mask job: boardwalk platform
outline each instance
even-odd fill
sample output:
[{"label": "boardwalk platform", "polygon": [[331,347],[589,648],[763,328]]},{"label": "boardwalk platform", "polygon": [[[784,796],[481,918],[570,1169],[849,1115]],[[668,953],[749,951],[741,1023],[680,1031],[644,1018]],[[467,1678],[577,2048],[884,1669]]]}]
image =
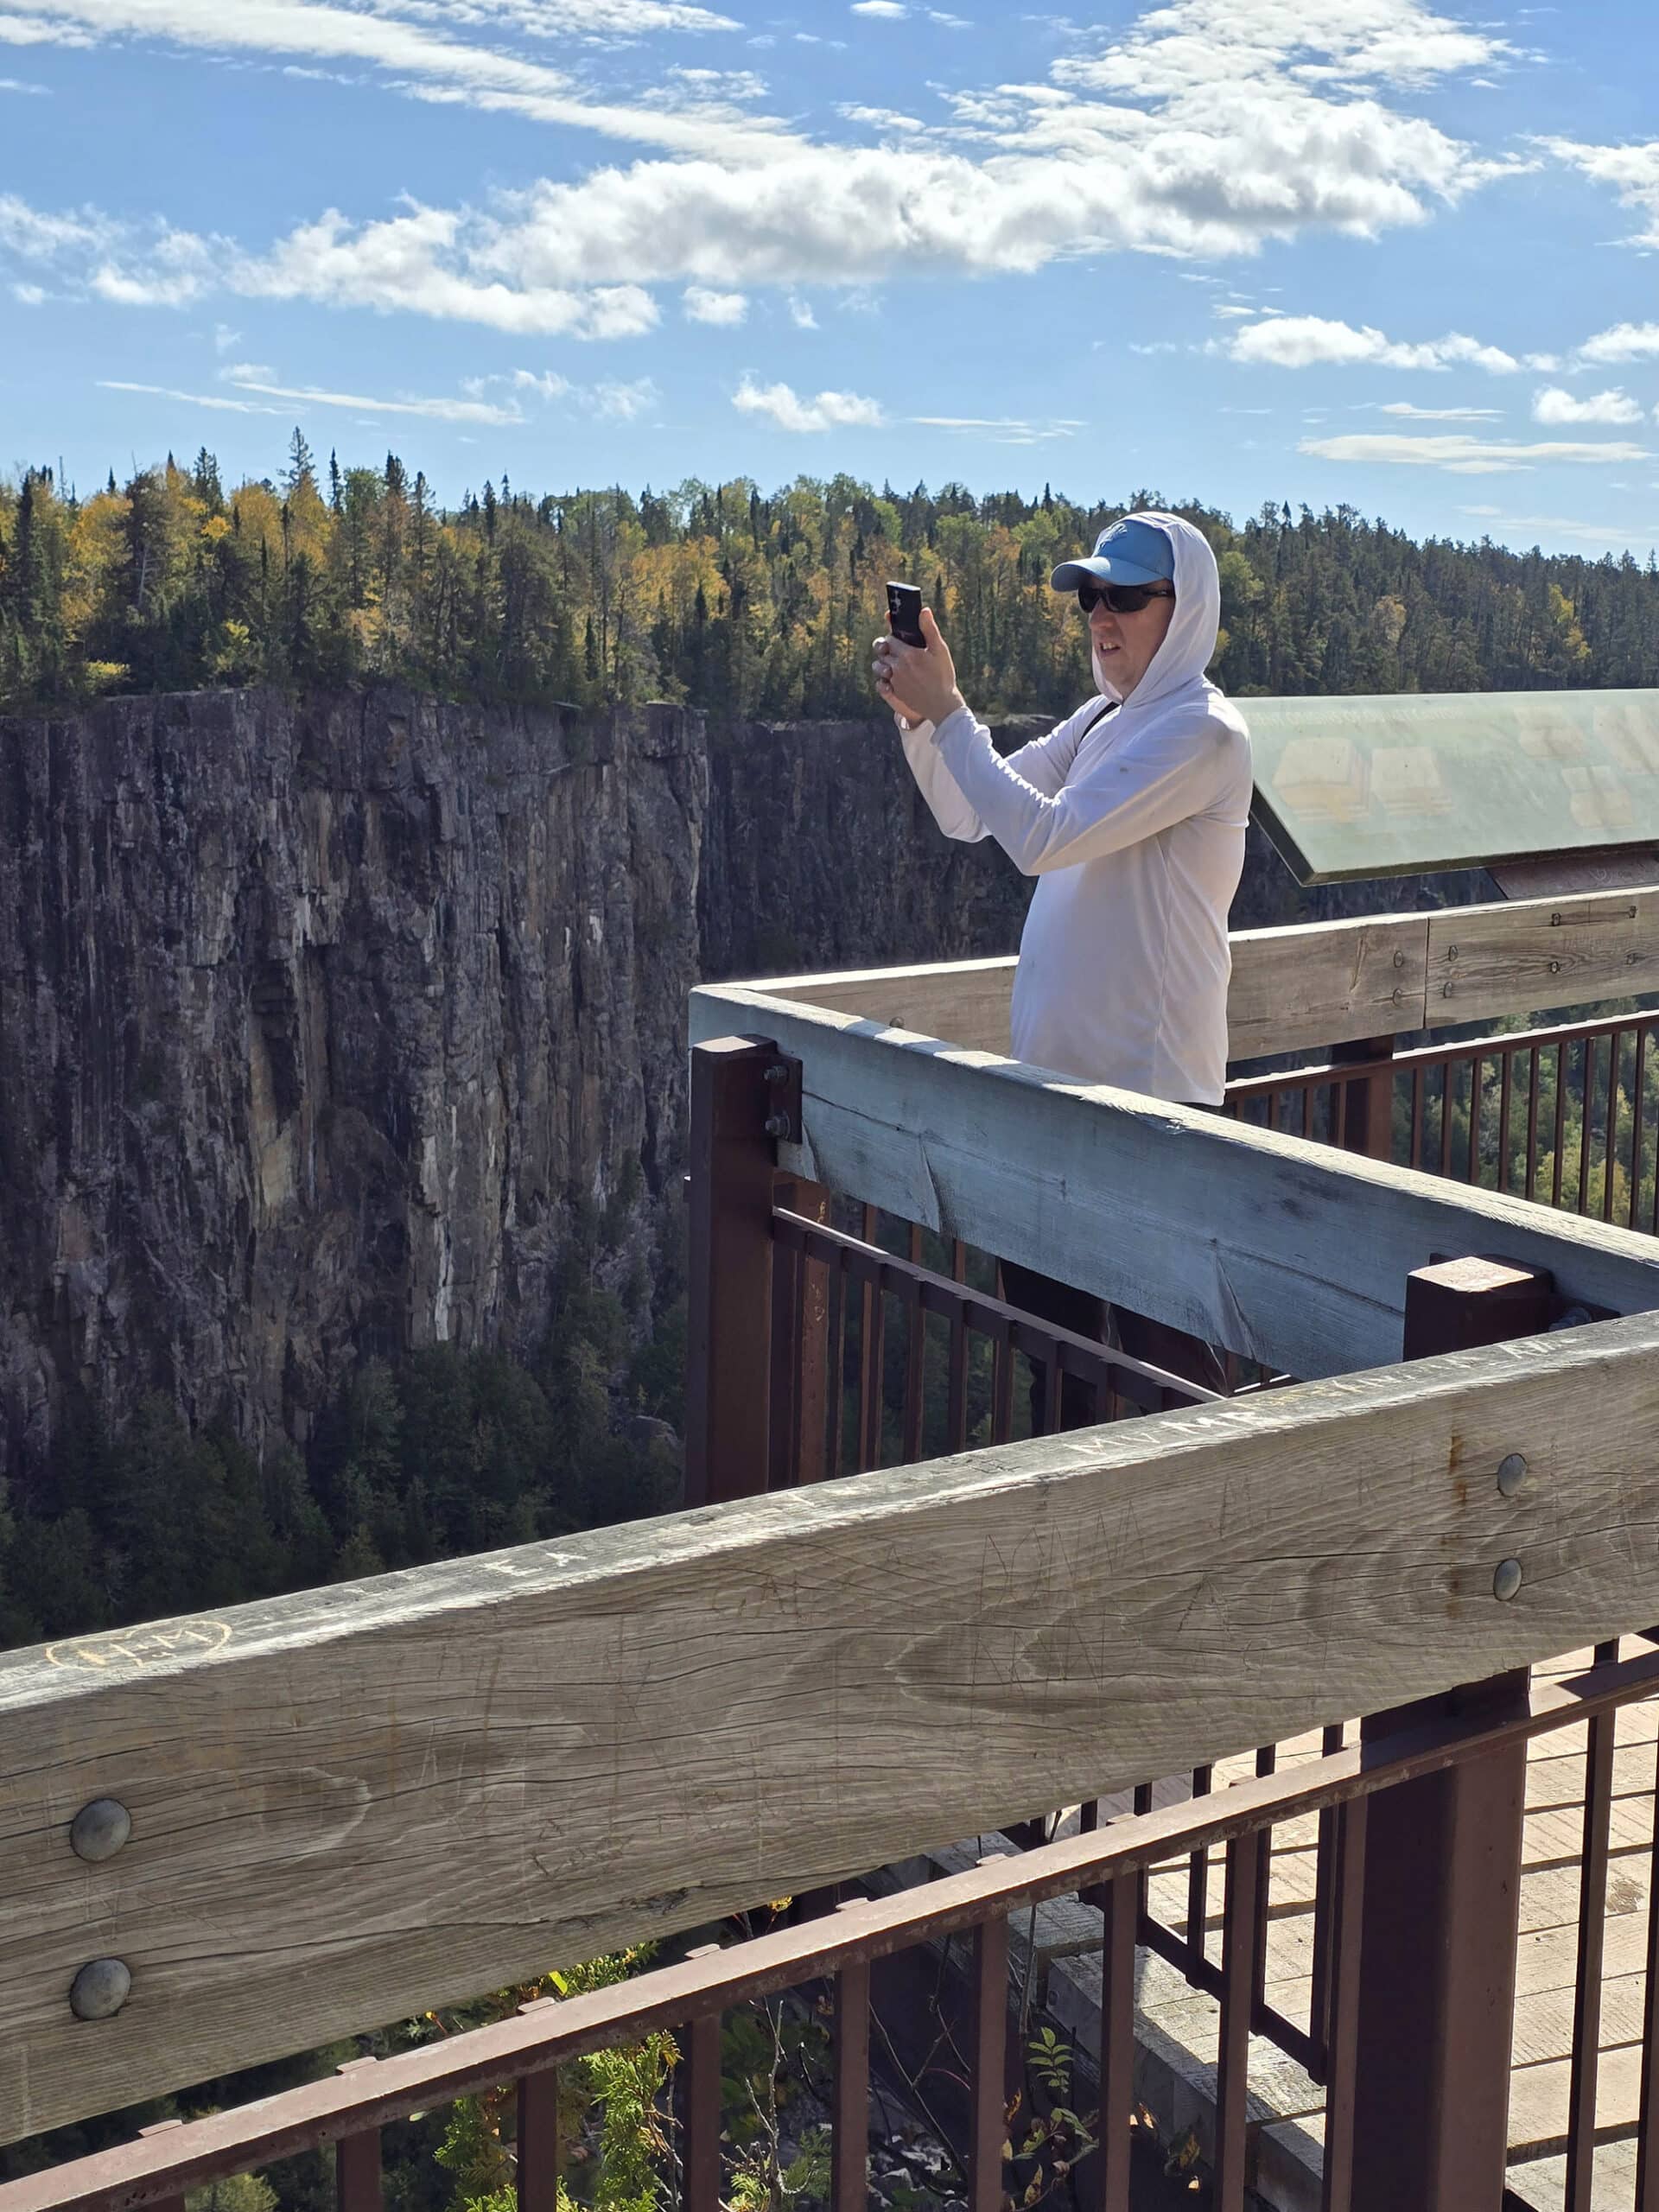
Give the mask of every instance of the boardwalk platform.
[{"label": "boardwalk platform", "polygon": [[[1510,2190],[1529,2212],[1559,2212],[1563,2204],[1570,2061],[1578,1940],[1587,1731],[1582,1727],[1538,1738],[1529,1759],[1510,2115]],[[1624,2212],[1633,2202],[1659,1735],[1659,1702],[1629,1706],[1618,1716],[1602,1990],[1594,2212]],[[1255,2164],[1257,2194],[1277,2212],[1318,2212],[1324,2092],[1283,2055],[1257,2037],[1251,2047],[1251,2090],[1260,2099]],[[1267,1973],[1269,2001],[1306,2026],[1311,1984],[1315,1822],[1309,1819],[1274,1832]],[[1139,2001],[1142,2043],[1152,2075],[1179,2075],[1203,2127],[1205,2075],[1213,2083],[1218,2008],[1159,1960],[1142,1957]],[[1152,1910],[1185,1934],[1188,1872],[1185,1863],[1154,1877]],[[1211,1867],[1206,1913],[1212,1955],[1220,1948],[1223,1876],[1219,1863]],[[1284,1748],[1281,1764],[1319,1756],[1316,1736]],[[1566,1675],[1590,1663],[1589,1651],[1563,1658],[1539,1673]],[[1217,1787],[1250,1773],[1253,1763],[1243,1758],[1217,1770]]]},{"label": "boardwalk platform", "polygon": [[[1510,2117],[1511,2212],[1562,2212],[1579,1921],[1587,1730],[1579,1726],[1538,1738],[1529,1758]],[[1659,1700],[1628,1706],[1618,1715],[1605,1937],[1593,2212],[1625,2212],[1633,2204],[1659,1737]],[[1166,2141],[1194,2130],[1206,2158],[1213,2140],[1219,2006],[1162,1959],[1142,1949],[1136,1971],[1137,2090]],[[1249,2060],[1254,2193],[1273,2212],[1320,2212],[1324,2089],[1266,2038],[1255,2037]],[[1024,1992],[1028,2021],[1046,2013],[1092,2053],[1099,2030],[1099,1916],[1070,1900],[1016,1916],[1011,1927],[1014,1986]],[[1267,1960],[1268,2001],[1306,2029],[1312,1978],[1316,1821],[1311,1817],[1274,1831]],[[1190,1871],[1185,1859],[1152,1876],[1150,1910],[1178,1935],[1185,1935]],[[1209,1955],[1220,1955],[1224,1871],[1219,1853],[1210,1868],[1205,1912]],[[974,1864],[977,1844],[909,1863],[903,1878],[918,1880]],[[1281,1768],[1319,1756],[1317,1733],[1281,1747]],[[1255,1770],[1248,1756],[1217,1768],[1213,1786],[1222,1789]],[[1587,1650],[1536,1670],[1541,1676],[1569,1675],[1591,1663]],[[1182,1781],[1159,1784],[1155,1803],[1178,1803],[1191,1794]],[[1128,1796],[1103,1802],[1106,1816],[1130,1812]],[[986,1839],[985,1848],[1015,1848],[1002,1839]]]}]

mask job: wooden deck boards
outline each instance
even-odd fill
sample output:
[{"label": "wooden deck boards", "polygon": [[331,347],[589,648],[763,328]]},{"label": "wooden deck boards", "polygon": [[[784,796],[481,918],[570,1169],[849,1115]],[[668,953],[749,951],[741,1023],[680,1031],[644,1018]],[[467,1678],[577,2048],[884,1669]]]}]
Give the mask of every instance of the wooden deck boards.
[{"label": "wooden deck boards", "polygon": [[[1510,2189],[1536,2212],[1558,2212],[1564,2202],[1565,2148],[1577,1948],[1586,1730],[1579,1726],[1537,1740],[1529,1764],[1510,2111]],[[1624,1708],[1617,1725],[1602,1992],[1594,2212],[1626,2212],[1632,2203],[1653,1844],[1656,1762],[1659,1758],[1659,1700]],[[1252,2089],[1263,2091],[1258,2184],[1265,2201],[1292,2211],[1317,2198],[1317,2165],[1324,2120],[1300,2075],[1258,2039],[1252,2044]],[[1306,2026],[1311,1991],[1316,1822],[1310,1818],[1275,1830],[1272,1853],[1266,1986],[1269,2003]],[[1141,2007],[1149,2027],[1203,2063],[1214,2063],[1215,2005],[1172,1977],[1145,1980]],[[1184,1859],[1152,1875],[1152,1910],[1174,1930],[1185,1933],[1189,1868]],[[1206,1950],[1219,1960],[1224,1866],[1217,1855],[1206,1881]],[[1318,1736],[1281,1748],[1280,1765],[1319,1754]],[[1212,1785],[1221,1789],[1254,1770],[1246,1758],[1219,1767]],[[1587,1651],[1538,1671],[1565,1675],[1588,1663]],[[1179,1802],[1188,1791],[1179,1782],[1159,1785],[1157,1802]],[[1308,2198],[1293,2177],[1300,2164],[1314,2182]]]}]

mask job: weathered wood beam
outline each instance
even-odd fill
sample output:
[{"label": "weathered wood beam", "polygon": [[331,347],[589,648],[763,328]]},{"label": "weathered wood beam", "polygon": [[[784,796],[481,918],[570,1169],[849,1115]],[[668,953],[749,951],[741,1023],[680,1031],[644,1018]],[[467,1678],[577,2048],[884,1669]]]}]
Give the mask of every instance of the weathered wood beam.
[{"label": "weathered wood beam", "polygon": [[1566,1297],[1621,1313],[1659,1307],[1659,1241],[1489,1192],[1100,1086],[1075,1085],[1017,1062],[949,1049],[937,1041],[722,985],[694,992],[690,1009],[693,1042],[726,1034],[764,1035],[804,1063],[804,1144],[780,1148],[785,1166],[839,1192],[1117,1301],[1278,1370],[1309,1378],[1389,1363],[1401,1357],[1406,1279],[1412,1270],[1445,1255],[1492,1255],[1550,1270]]},{"label": "weathered wood beam", "polygon": [[1243,1060],[1422,1027],[1427,957],[1427,918],[1422,914],[1286,926],[1232,935],[1233,967],[1229,995],[1229,1058]]},{"label": "weathered wood beam", "polygon": [[1427,1027],[1624,998],[1652,991],[1659,978],[1659,888],[1529,899],[1506,905],[1448,911],[1428,917]]},{"label": "weathered wood beam", "polygon": [[1010,1049],[1009,1014],[1015,959],[1012,957],[785,978],[749,986],[790,1001],[868,1018],[944,1039],[976,1050],[1005,1056]]},{"label": "weathered wood beam", "polygon": [[[0,1659],[0,2138],[13,2138],[323,2040],[1053,1807],[1645,1626],[1659,1616],[1659,1320],[1647,1316],[795,1491]],[[76,2021],[67,1995],[79,1967],[99,1955],[125,1961],[132,1993],[113,2018]],[[73,1856],[71,1821],[99,1796],[128,1808],[131,1840],[98,1864]],[[1502,1560],[1520,1561],[1519,1594],[1500,1603],[1493,1577]],[[1527,1478],[1506,1497],[1496,1471],[1518,1452]]]},{"label": "weathered wood beam", "polygon": [[[1647,993],[1659,984],[1659,888],[1649,888],[1235,932],[1229,1003],[1230,1059],[1238,1061],[1474,1020],[1535,1013]],[[868,1017],[968,1048],[1002,1054],[1009,1050],[1008,1013],[1015,962],[1009,957],[758,980],[746,986],[791,1001]]]}]

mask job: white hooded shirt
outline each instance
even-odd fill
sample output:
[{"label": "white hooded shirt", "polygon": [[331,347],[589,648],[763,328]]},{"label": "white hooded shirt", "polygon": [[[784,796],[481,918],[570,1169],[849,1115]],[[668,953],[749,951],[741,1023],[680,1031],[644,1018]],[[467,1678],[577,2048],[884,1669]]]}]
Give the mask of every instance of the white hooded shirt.
[{"label": "white hooded shirt", "polygon": [[[1023,931],[1011,1005],[1014,1056],[1070,1076],[1171,1100],[1215,1105],[1224,1098],[1228,1041],[1229,910],[1241,875],[1252,785],[1249,740],[1243,716],[1204,674],[1218,641],[1219,586],[1215,556],[1202,533],[1179,516],[1145,515],[1166,534],[1173,549],[1175,604],[1166,637],[1128,699],[1103,717],[1099,697],[1005,760],[968,709],[903,731],[906,753],[924,798],[945,835],[970,842],[993,836],[1023,872],[1039,879]],[[1096,668],[1103,694],[1115,696]]]}]

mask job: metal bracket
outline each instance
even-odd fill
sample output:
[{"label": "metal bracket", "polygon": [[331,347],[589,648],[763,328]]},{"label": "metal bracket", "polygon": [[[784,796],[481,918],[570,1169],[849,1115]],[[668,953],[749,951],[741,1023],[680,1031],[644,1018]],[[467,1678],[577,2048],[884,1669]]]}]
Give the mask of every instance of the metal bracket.
[{"label": "metal bracket", "polygon": [[766,1132],[777,1144],[801,1142],[803,1107],[803,1063],[798,1058],[779,1053],[764,1067],[763,1078],[766,1086]]}]

